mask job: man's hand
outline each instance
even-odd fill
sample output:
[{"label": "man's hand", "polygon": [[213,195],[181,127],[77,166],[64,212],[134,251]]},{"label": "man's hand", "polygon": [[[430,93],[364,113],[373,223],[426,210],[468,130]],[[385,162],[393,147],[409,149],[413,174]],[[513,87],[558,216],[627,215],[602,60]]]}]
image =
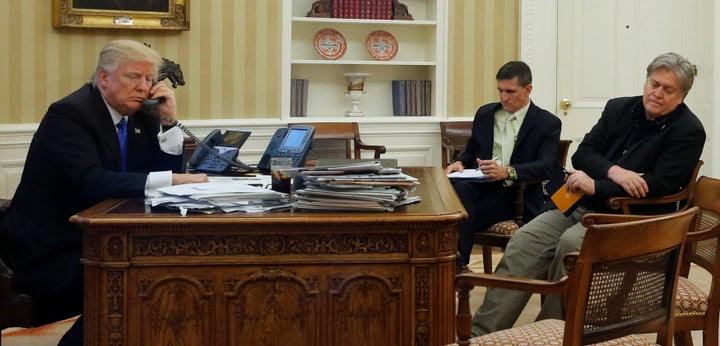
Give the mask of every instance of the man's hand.
[{"label": "man's hand", "polygon": [[163,102],[158,103],[157,110],[160,116],[162,126],[174,126],[178,121],[176,110],[175,95],[174,91],[167,86],[164,82],[157,82],[151,89],[149,95],[151,99],[155,99],[164,98]]},{"label": "man's hand", "polygon": [[642,177],[643,173],[639,173],[614,165],[608,170],[608,177],[614,182],[618,184],[631,196],[637,198],[644,198],[649,190],[647,183]]},{"label": "man's hand", "polygon": [[576,171],[570,170],[566,179],[566,185],[569,191],[574,192],[581,192],[587,195],[591,196],[595,194],[595,187],[594,180],[590,177],[583,171]]},{"label": "man's hand", "polygon": [[452,163],[445,168],[445,174],[449,174],[456,171],[461,172],[463,172],[464,168],[462,162],[460,161],[456,161]]},{"label": "man's hand", "polygon": [[172,185],[176,185],[192,183],[201,183],[209,181],[207,175],[203,173],[193,174],[189,174],[173,173]]},{"label": "man's hand", "polygon": [[479,169],[483,174],[486,177],[496,181],[499,180],[505,180],[509,178],[508,170],[507,166],[499,166],[496,160],[483,160],[477,159]]}]

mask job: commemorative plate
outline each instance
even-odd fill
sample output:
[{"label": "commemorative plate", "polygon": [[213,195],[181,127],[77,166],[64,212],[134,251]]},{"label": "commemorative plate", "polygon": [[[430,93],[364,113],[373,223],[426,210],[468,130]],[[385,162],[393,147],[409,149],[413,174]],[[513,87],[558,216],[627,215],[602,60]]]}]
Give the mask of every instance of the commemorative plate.
[{"label": "commemorative plate", "polygon": [[395,57],[398,51],[398,45],[397,41],[393,35],[386,31],[378,30],[370,33],[366,40],[366,47],[370,54],[377,60],[390,60]]},{"label": "commemorative plate", "polygon": [[315,34],[313,41],[316,52],[325,59],[334,60],[341,58],[345,54],[347,47],[345,39],[342,34],[333,29],[327,28],[319,31]]}]

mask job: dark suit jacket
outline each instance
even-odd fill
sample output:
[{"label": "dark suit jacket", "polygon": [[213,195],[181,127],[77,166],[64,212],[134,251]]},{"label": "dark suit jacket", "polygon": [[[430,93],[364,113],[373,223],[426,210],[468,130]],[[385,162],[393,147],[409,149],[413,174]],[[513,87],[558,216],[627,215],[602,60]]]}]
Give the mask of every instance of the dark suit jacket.
[{"label": "dark suit jacket", "polygon": [[80,229],[68,221],[69,217],[108,198],[143,198],[148,171],[173,170],[179,171],[182,167],[182,155],[170,155],[161,151],[156,136],[159,129],[159,118],[152,114],[142,111],[128,117],[128,172],[119,172],[120,152],[115,126],[99,91],[89,83],[63,99],[51,104],[32,139],[21,180],[3,223],[11,238],[12,254],[18,280],[24,286],[32,290],[62,290],[76,274],[82,246]]},{"label": "dark suit jacket", "polygon": [[[562,180],[560,166],[557,157],[561,128],[561,121],[554,115],[531,102],[524,120],[520,128],[510,161],[510,165],[514,167],[520,180],[541,180],[552,179],[552,186],[559,186]],[[476,157],[486,160],[492,158],[493,144],[494,113],[501,108],[501,103],[492,103],[483,106],[477,110],[473,123],[472,134],[465,151],[459,158],[465,168],[477,168]],[[525,190],[524,197],[525,212],[524,219],[528,221],[538,214],[545,200],[541,184],[532,184]],[[510,188],[506,193],[514,193]]]},{"label": "dark suit jacket", "polygon": [[674,111],[655,121],[649,128],[646,135],[636,143],[626,148],[624,139],[628,137],[640,118],[646,116],[641,96],[612,99],[608,101],[598,122],[584,138],[572,158],[573,167],[586,173],[595,180],[596,195],[586,198],[585,205],[596,211],[608,211],[605,206],[605,201],[608,197],[621,196],[629,196],[622,187],[608,178],[607,174],[610,167],[616,164],[626,169],[642,173],[649,188],[648,198],[653,198],[675,193],[688,184],[689,180],[702,152],[706,136],[702,123],[684,103],[679,105]]}]

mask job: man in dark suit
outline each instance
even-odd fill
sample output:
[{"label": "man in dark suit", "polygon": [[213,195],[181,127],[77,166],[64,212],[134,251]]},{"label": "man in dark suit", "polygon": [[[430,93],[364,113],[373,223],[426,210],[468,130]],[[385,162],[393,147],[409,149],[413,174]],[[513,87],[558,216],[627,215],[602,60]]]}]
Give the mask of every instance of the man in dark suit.
[{"label": "man in dark suit", "polygon": [[[584,193],[575,210],[568,210],[566,215],[549,202],[546,210],[517,231],[507,245],[504,255],[496,269],[496,275],[542,279],[558,280],[568,274],[563,264],[565,254],[580,250],[586,229],[579,221],[586,212],[612,212],[605,207],[606,198],[617,196],[630,196],[636,198],[653,198],[675,193],[687,185],[702,152],[705,140],[705,131],[700,121],[684,103],[684,98],[692,87],[694,76],[692,64],[685,58],[675,53],[666,53],[657,57],[648,65],[642,96],[616,98],[608,101],[598,122],[585,137],[572,158],[574,170],[569,172],[566,181],[569,191]],[[518,291],[489,288],[482,304],[473,317],[473,335],[480,335],[512,327],[531,295]],[[551,295],[545,298],[538,319],[562,318],[561,296]],[[669,212],[667,208],[656,208],[655,213]]]},{"label": "man in dark suit", "polygon": [[[21,180],[2,226],[7,230],[10,240],[10,255],[21,290],[33,296],[39,307],[40,324],[82,314],[83,301],[83,270],[80,260],[82,253],[81,229],[68,221],[70,216],[108,198],[143,198],[161,186],[208,181],[205,174],[180,174],[183,168],[183,134],[176,126],[175,93],[163,83],[153,84],[163,60],[157,52],[136,41],[118,40],[107,44],[102,50],[91,82],[50,106],[32,139]],[[82,345],[82,322],[80,318],[61,341],[60,345]],[[157,114],[142,110],[144,100],[164,98],[157,108]],[[126,138],[122,139],[117,135],[122,131],[115,126],[121,123],[125,124]]]},{"label": "man in dark suit", "polygon": [[[472,135],[464,152],[459,159],[447,166],[444,172],[449,173],[466,169],[480,169],[488,182],[456,181],[453,186],[468,214],[468,218],[461,223],[458,229],[458,246],[457,273],[468,272],[467,266],[473,245],[473,232],[482,231],[493,224],[513,217],[515,191],[510,186],[515,180],[545,180],[555,177],[556,183],[562,179],[557,153],[561,129],[561,121],[553,114],[536,106],[530,99],[532,88],[532,74],[528,65],[520,61],[510,61],[499,69],[496,78],[500,102],[487,104],[478,109],[473,122]],[[524,191],[525,212],[524,221],[530,221],[539,211],[545,200],[541,184],[533,184]]]}]

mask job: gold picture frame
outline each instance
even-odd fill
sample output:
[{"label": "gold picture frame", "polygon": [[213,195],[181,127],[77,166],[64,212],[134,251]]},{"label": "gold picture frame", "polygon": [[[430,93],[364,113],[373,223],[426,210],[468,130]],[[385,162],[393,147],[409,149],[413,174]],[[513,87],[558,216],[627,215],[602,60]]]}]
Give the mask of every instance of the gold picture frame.
[{"label": "gold picture frame", "polygon": [[125,0],[121,2],[113,1],[81,0],[52,0],[53,28],[98,28],[131,29],[174,30],[190,30],[189,9],[189,0]]}]

